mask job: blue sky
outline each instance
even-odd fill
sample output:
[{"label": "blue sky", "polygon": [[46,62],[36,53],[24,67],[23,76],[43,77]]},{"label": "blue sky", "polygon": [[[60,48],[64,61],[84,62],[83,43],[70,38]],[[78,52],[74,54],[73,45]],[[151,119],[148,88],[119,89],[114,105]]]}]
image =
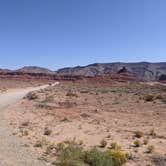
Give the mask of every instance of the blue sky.
[{"label": "blue sky", "polygon": [[55,69],[67,66],[84,65],[97,62],[109,62],[122,61],[126,62],[143,61],[149,61],[153,62],[158,61],[166,61],[166,0],[0,0],[0,68],[12,68],[14,69],[26,65],[36,65]]}]

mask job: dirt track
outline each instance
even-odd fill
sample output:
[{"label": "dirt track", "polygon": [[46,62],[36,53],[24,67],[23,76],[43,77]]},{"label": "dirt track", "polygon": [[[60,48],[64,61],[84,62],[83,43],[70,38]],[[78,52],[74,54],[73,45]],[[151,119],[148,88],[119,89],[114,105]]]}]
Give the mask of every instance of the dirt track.
[{"label": "dirt track", "polygon": [[12,134],[12,130],[10,129],[9,125],[5,119],[4,112],[5,114],[5,109],[10,105],[14,104],[15,103],[23,97],[27,93],[31,91],[36,90],[47,87],[45,86],[41,86],[41,87],[16,90],[9,92],[1,94],[0,95],[0,166],[42,166],[47,165],[41,161],[37,160],[38,156],[32,152],[28,150],[27,149],[27,148],[23,146],[23,144],[19,138]]}]

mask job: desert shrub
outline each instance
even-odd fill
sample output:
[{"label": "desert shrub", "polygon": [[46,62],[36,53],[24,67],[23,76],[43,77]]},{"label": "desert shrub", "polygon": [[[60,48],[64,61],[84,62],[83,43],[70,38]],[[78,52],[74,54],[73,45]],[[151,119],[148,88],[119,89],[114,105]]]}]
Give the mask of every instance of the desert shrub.
[{"label": "desert shrub", "polygon": [[62,122],[70,122],[69,118],[68,117],[64,117],[61,121]]},{"label": "desert shrub", "polygon": [[115,166],[115,163],[114,165],[112,156],[105,152],[102,152],[97,149],[98,148],[93,148],[90,150],[85,152],[84,159],[85,163],[89,164],[91,166]]},{"label": "desert shrub", "polygon": [[40,102],[36,104],[36,107],[43,109],[51,110],[55,108],[55,107],[45,102]]},{"label": "desert shrub", "polygon": [[162,100],[163,98],[163,96],[161,95],[157,95],[155,98],[155,99]]},{"label": "desert shrub", "polygon": [[45,153],[46,155],[50,155],[53,154],[53,150],[57,149],[56,148],[55,144],[51,144],[47,146],[46,149]]},{"label": "desert shrub", "polygon": [[26,96],[27,99],[30,100],[34,100],[38,98],[38,96],[33,92],[29,92]]},{"label": "desert shrub", "polygon": [[154,100],[154,96],[152,95],[148,95],[144,97],[144,100],[148,102],[150,102]]},{"label": "desert shrub", "polygon": [[49,145],[49,142],[44,138],[40,139],[42,140],[37,140],[35,144],[34,143],[34,147],[38,147],[43,148],[41,147]]},{"label": "desert shrub", "polygon": [[57,164],[60,166],[83,166],[84,162],[83,159],[84,155],[84,151],[83,151],[82,147],[72,144],[67,145],[61,144],[59,144],[57,148],[57,154],[58,152],[57,160]]},{"label": "desert shrub", "polygon": [[101,139],[100,146],[101,148],[105,148],[107,145],[107,141],[103,139],[102,141]]},{"label": "desert shrub", "polygon": [[36,147],[43,147],[43,145],[41,141],[36,141],[35,145],[33,146]]},{"label": "desert shrub", "polygon": [[67,92],[66,96],[73,97],[77,97],[79,96],[75,93],[71,91]]},{"label": "desert shrub", "polygon": [[28,130],[27,130],[20,128],[21,137],[22,136],[28,136],[29,134]]},{"label": "desert shrub", "polygon": [[29,121],[25,121],[21,123],[21,126],[26,127],[29,125]]},{"label": "desert shrub", "polygon": [[128,159],[127,160],[127,155],[121,151],[119,150],[108,150],[107,153],[108,154],[111,156],[114,164],[114,166],[119,166],[126,163]]},{"label": "desert shrub", "polygon": [[121,146],[120,146],[115,142],[114,142],[110,144],[111,147],[109,148],[115,150],[119,150],[120,151],[121,150]]},{"label": "desert shrub", "polygon": [[131,153],[126,153],[126,156],[128,160],[133,160],[133,154]]},{"label": "desert shrub", "polygon": [[22,135],[23,136],[28,136],[29,134],[28,130],[23,130]]},{"label": "desert shrub", "polygon": [[54,96],[50,95],[52,96],[46,96],[44,100],[43,101],[43,102],[48,103],[49,102],[53,102],[54,100]]},{"label": "desert shrub", "polygon": [[127,155],[121,151],[119,150],[110,150],[104,151],[104,152],[99,150],[95,147],[90,149],[91,150],[84,150],[83,147],[72,141],[72,142],[65,143],[61,143],[57,145],[56,149],[57,159],[55,165],[62,166],[119,166],[127,162]]},{"label": "desert shrub", "polygon": [[134,143],[135,148],[136,147],[140,147],[141,146],[141,142],[139,140],[135,140]]},{"label": "desert shrub", "polygon": [[89,114],[85,113],[81,113],[80,116],[84,118],[89,118],[91,116]]},{"label": "desert shrub", "polygon": [[52,131],[53,130],[51,130],[46,127],[44,130],[44,135],[48,135],[47,136],[51,135]]},{"label": "desert shrub", "polygon": [[83,140],[79,140],[79,143],[77,144],[82,145],[84,144],[84,141]]},{"label": "desert shrub", "polygon": [[141,138],[143,136],[143,132],[139,131],[136,131],[135,134],[136,139],[137,138]]},{"label": "desert shrub", "polygon": [[147,145],[148,143],[148,139],[144,139],[143,142],[144,145]]},{"label": "desert shrub", "polygon": [[155,129],[150,130],[150,133],[148,133],[152,136],[156,136],[156,134]]},{"label": "desert shrub", "polygon": [[67,100],[63,102],[58,102],[60,108],[71,108],[77,105],[77,103],[76,102],[72,102],[72,101]]},{"label": "desert shrub", "polygon": [[64,151],[65,145],[64,143],[58,143],[56,147],[56,148],[58,155],[60,154],[63,149]]},{"label": "desert shrub", "polygon": [[155,146],[153,145],[149,145],[147,148],[147,153],[151,153],[154,152],[155,148]]}]

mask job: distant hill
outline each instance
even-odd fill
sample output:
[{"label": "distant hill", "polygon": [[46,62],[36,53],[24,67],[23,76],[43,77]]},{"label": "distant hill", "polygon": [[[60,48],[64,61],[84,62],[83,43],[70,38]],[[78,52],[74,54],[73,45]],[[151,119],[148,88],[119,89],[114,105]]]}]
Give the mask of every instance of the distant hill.
[{"label": "distant hill", "polygon": [[[155,81],[159,80],[160,81],[166,81],[166,62],[156,63],[143,62],[135,63],[122,63],[118,62],[116,63],[98,63],[92,64],[85,66],[81,66],[65,68],[60,69],[56,71],[52,71],[46,68],[34,66],[26,66],[20,69],[16,70],[0,69],[1,76],[2,74],[7,72],[11,75],[13,74],[18,75],[18,73],[29,73],[35,77],[40,77],[41,73],[42,74],[48,75],[48,78],[50,77],[49,75],[52,75],[51,78],[63,78],[68,79],[82,77],[88,77],[103,76],[107,76],[111,75],[115,77],[114,73],[115,74],[123,75],[127,78],[131,78],[134,79],[136,78],[140,80]],[[118,75],[115,76],[118,78]]]},{"label": "distant hill", "polygon": [[49,74],[53,74],[57,73],[46,68],[34,66],[26,66],[20,69],[16,70],[16,72],[31,73],[39,73]]},{"label": "distant hill", "polygon": [[11,70],[7,69],[1,69],[0,67],[0,72],[11,72]]},{"label": "distant hill", "polygon": [[63,68],[58,70],[57,73],[61,75],[76,76],[90,76],[92,77],[104,74],[118,73],[120,70],[120,72],[125,70],[133,74],[139,78],[139,79],[148,80],[157,80],[161,79],[161,76],[166,75],[166,62],[156,63],[143,62],[135,63],[122,63],[118,62],[116,63],[99,63],[91,64],[87,66],[83,66],[81,67],[79,66],[71,68]]}]

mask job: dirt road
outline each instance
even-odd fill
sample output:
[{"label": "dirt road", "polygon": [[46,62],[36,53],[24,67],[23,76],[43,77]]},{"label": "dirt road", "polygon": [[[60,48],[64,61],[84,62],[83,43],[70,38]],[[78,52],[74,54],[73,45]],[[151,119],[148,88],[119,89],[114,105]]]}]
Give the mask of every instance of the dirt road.
[{"label": "dirt road", "polygon": [[44,166],[47,164],[37,159],[38,157],[37,155],[30,151],[25,147],[24,148],[23,144],[20,139],[16,136],[12,134],[12,130],[10,129],[9,125],[5,119],[4,112],[5,114],[5,110],[8,106],[13,104],[17,102],[18,101],[29,92],[35,90],[42,89],[40,88],[44,88],[47,86],[40,86],[42,87],[30,88],[11,91],[3,94],[0,94],[0,166]]}]

